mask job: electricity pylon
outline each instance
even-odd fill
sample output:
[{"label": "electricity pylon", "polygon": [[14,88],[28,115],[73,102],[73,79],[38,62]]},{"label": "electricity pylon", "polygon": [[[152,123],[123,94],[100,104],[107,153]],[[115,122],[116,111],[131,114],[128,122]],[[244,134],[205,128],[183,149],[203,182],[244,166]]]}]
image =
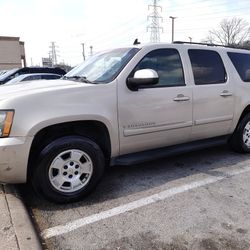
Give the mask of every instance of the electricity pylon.
[{"label": "electricity pylon", "polygon": [[157,4],[159,0],[153,0],[153,4],[152,5],[148,5],[148,10],[152,9],[152,11],[150,15],[148,15],[148,20],[151,20],[151,24],[147,27],[147,31],[151,30],[150,41],[151,42],[155,43],[160,42],[160,31],[163,32],[163,28],[162,28],[159,23],[160,19],[162,22],[163,18],[160,16],[159,11],[159,9],[161,13],[162,11],[162,7],[158,5]]}]

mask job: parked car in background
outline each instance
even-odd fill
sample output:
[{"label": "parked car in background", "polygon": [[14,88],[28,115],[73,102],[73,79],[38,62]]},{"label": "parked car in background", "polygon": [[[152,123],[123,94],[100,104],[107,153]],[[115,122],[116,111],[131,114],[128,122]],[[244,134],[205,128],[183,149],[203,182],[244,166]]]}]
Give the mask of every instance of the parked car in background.
[{"label": "parked car in background", "polygon": [[61,76],[62,76],[67,73],[63,69],[56,67],[58,68],[40,67],[25,67],[23,68],[18,68],[10,70],[4,74],[2,75],[0,75],[0,84],[4,84],[7,82],[20,75],[26,74],[41,73],[50,73],[57,74]]},{"label": "parked car in background", "polygon": [[2,75],[6,73],[8,71],[6,70],[0,70],[0,75]]},{"label": "parked car in background", "polygon": [[5,84],[3,85],[8,85],[17,83],[21,82],[37,80],[52,80],[61,78],[61,75],[49,73],[35,73],[33,74],[26,74],[20,75],[16,77],[9,81]]}]

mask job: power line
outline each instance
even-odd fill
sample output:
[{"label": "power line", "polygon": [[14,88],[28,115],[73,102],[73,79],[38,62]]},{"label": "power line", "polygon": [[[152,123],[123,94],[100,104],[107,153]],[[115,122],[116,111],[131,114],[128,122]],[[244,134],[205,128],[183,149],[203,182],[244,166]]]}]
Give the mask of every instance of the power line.
[{"label": "power line", "polygon": [[[111,34],[113,37],[114,31],[115,30],[120,30],[121,27],[126,27],[127,24],[133,24],[133,26],[136,24],[135,21],[140,19],[138,19],[139,16],[137,15],[138,16],[129,19],[125,21],[125,22],[118,25],[114,27],[112,27],[112,29],[109,34]],[[102,32],[96,35],[96,33],[94,37],[89,37],[92,39],[88,39],[92,41],[98,39],[99,41],[99,38],[104,36],[105,37],[107,33],[106,31],[104,32]],[[76,37],[80,37],[85,35],[85,33],[75,34]],[[143,21],[140,20],[139,24],[140,23]],[[143,20],[144,23],[145,21]]]},{"label": "power line", "polygon": [[[180,11],[185,10],[194,9],[194,4],[197,8],[197,4],[202,4],[206,2],[211,2],[211,0],[204,0],[200,1],[192,2],[188,4],[183,4],[182,2],[181,6],[177,5],[173,6],[170,6],[169,9],[171,11]],[[225,2],[220,2],[214,3],[214,2],[209,5],[204,6],[207,8],[210,7],[216,7],[220,6],[227,5],[228,1],[223,1]],[[245,2],[249,3],[249,0],[241,0],[240,3],[241,4]],[[185,7],[186,6],[188,7]]]},{"label": "power line", "polygon": [[[123,27],[122,28],[126,27],[126,24],[128,24],[132,22],[134,25],[135,26],[139,25],[144,25],[145,22],[143,21],[138,22],[136,25],[135,24],[134,20],[138,19],[136,18],[131,19],[131,20],[112,28],[112,31],[108,32],[101,33],[97,36],[91,39],[87,39],[90,40],[92,41],[90,42],[94,42],[102,40],[102,41],[108,37],[112,37],[115,35],[113,35],[115,30],[122,30],[119,28]],[[194,8],[192,7],[190,7],[190,4],[193,5],[195,4],[207,2],[209,2],[212,0],[201,0],[203,1],[198,1],[187,4],[182,4],[181,9],[184,10],[189,10]],[[208,15],[210,16],[216,13],[217,14],[229,12],[237,10],[240,10],[238,9],[232,9],[234,10],[227,11],[210,13],[206,14],[198,15],[200,16],[204,16]],[[206,6],[209,7],[216,7],[225,4],[225,2],[217,4],[215,3],[212,5]],[[127,27],[129,28],[125,28],[125,30],[118,33],[115,34],[121,34],[123,35],[126,31],[131,29],[131,27]],[[181,19],[186,18],[192,18],[195,16],[180,16]],[[214,17],[217,19],[222,19],[226,17],[231,17],[229,16],[221,16],[219,17]],[[196,19],[196,20],[200,20],[211,19],[211,17],[207,17],[203,18]],[[177,10],[181,10],[178,8],[176,8],[172,10],[174,11]],[[189,7],[184,8],[182,7],[186,5]],[[240,1],[245,1],[243,0],[242,0]],[[248,1],[250,0],[246,0]]]},{"label": "power line", "polygon": [[[142,20],[135,25],[134,21],[133,23],[132,21],[133,25],[134,26],[122,26],[122,29],[120,28],[116,30],[119,30],[120,31],[115,33],[115,37],[120,37],[121,35],[123,36],[127,35],[127,32],[131,33],[132,30],[133,32],[134,27],[139,27],[143,26],[145,30],[145,27],[146,21],[144,20]],[[116,29],[116,28],[114,29],[112,27],[112,30],[109,30],[104,33],[102,33],[94,38],[92,38],[86,39],[90,42],[91,41],[93,43],[100,41],[103,41],[104,39],[109,40],[111,39],[112,41],[114,38],[114,32]],[[132,28],[133,27],[133,30]]]},{"label": "power line", "polygon": [[[243,9],[245,10],[250,8],[250,5],[249,7],[245,7],[241,8],[232,9],[224,11],[220,11],[211,13],[205,13],[197,15],[196,14],[196,18],[198,16],[209,16],[217,14],[226,13],[231,13],[239,10],[243,10]],[[193,16],[182,16],[182,18],[193,18]]]},{"label": "power line", "polygon": [[[120,39],[123,43],[127,40],[130,40],[134,32],[128,24],[132,23],[127,21],[126,22],[115,27],[109,32],[109,31],[95,37],[94,36],[94,40],[90,39],[86,39],[97,48],[100,49],[99,45],[95,46],[95,42],[102,41],[102,46],[108,44],[114,43],[114,40],[116,40]],[[185,19],[185,22],[193,21],[190,19],[192,18],[199,24],[200,21],[208,19],[222,19],[226,17],[231,17],[229,16],[221,16],[221,13],[232,13],[244,9],[248,9],[249,7],[247,6],[243,8],[239,6],[235,6],[229,10],[223,10],[219,12],[218,11],[214,11],[210,13],[206,12],[207,13],[203,14],[201,12],[197,15],[193,16],[185,16],[179,15],[180,21],[184,19]],[[180,31],[204,30],[204,31],[208,29],[203,28],[195,28],[195,24],[192,29],[189,27],[185,29],[184,28],[180,29],[178,27],[177,33],[184,33]],[[136,21],[136,22],[132,22],[135,26],[138,31],[138,28],[141,28],[141,25],[145,25],[145,22],[141,22],[139,18],[139,17],[132,19]],[[179,6],[180,8],[178,9],[184,9],[188,14],[192,8],[193,10],[193,6],[187,5],[188,4],[184,4],[180,6],[177,5],[177,10]],[[215,7],[220,6],[225,2],[220,1],[218,4],[218,2],[212,5],[211,7]],[[192,5],[199,3],[208,2],[211,0],[203,0],[205,1],[200,1],[192,2]],[[142,30],[135,35],[140,34],[146,35],[145,34]],[[118,30],[118,32],[116,33],[114,38],[114,32],[115,31]],[[171,11],[176,9],[171,7]],[[210,2],[208,6],[208,3],[206,6],[210,7]],[[112,36],[113,40],[109,39],[109,37],[111,38]],[[150,9],[151,9],[153,5],[151,5]],[[125,31],[131,31],[128,33]],[[186,5],[186,9],[184,6]],[[159,11],[159,7],[157,10]],[[139,22],[137,22],[138,19]],[[213,17],[211,16],[214,15]],[[78,53],[80,52],[75,52]]]},{"label": "power line", "polygon": [[[134,25],[135,26],[141,25],[145,25],[145,22],[141,21],[136,24],[134,21],[135,20],[138,18],[139,17],[137,17],[123,23],[117,26],[112,28],[112,31],[98,34],[98,36],[86,39],[87,40],[92,43],[98,43],[98,41],[100,41],[109,40],[109,36],[110,38],[114,36],[114,32],[115,30],[119,30],[119,32],[115,34],[117,35],[115,36],[125,35],[126,31],[131,30],[131,27],[130,27],[126,25],[132,22]],[[189,4],[183,4],[181,7],[182,7],[181,9],[187,10],[191,9],[190,4],[192,5],[200,3],[209,2],[212,0],[204,0],[202,1],[196,1]],[[210,13],[208,14],[201,15],[206,18],[201,18],[197,19],[196,17],[196,20],[210,19],[209,17],[205,17],[207,15],[211,15],[215,13]],[[222,5],[222,2],[218,3],[219,4],[214,3],[213,6],[214,7]],[[186,18],[190,18],[193,16],[180,16],[181,19]],[[224,17],[216,17],[216,19],[222,18]],[[183,5],[186,6],[184,5],[188,6],[185,8],[183,8]],[[219,14],[223,12],[215,12]],[[245,0],[241,0],[243,1]]]},{"label": "power line", "polygon": [[[138,18],[138,16],[136,16],[114,27],[111,28],[113,29],[109,32],[105,32],[107,31],[98,34],[97,36],[91,37],[88,40],[92,42],[102,40],[108,36],[110,37],[113,36],[114,32],[115,31],[127,26],[127,24],[129,24],[133,23],[134,26],[139,25],[142,23],[145,23],[145,21],[140,21],[137,23],[135,23],[136,20],[140,20]],[[183,10],[189,10],[194,8],[193,5],[198,5],[196,4],[207,2],[211,2],[211,0],[203,0],[199,1],[195,1],[187,4],[183,3],[181,3],[181,6],[177,5],[177,7],[169,7],[169,13],[178,11]],[[212,5],[208,5],[205,7],[214,7],[221,6],[227,3],[228,3],[228,1],[224,1],[219,3],[213,3]],[[250,0],[241,0],[240,3],[244,2],[248,2]],[[77,34],[78,37],[85,35],[85,34],[81,33],[83,34]],[[189,16],[181,16],[181,18],[186,17],[191,17]],[[126,29],[128,30],[132,29],[130,27]],[[183,7],[186,6],[188,7]],[[122,31],[121,34],[123,33]]]},{"label": "power line", "polygon": [[[99,34],[98,36],[93,39],[87,39],[90,41],[91,40],[92,43],[96,43],[96,42],[105,40],[109,40],[109,37],[113,37],[114,31],[114,30],[119,29],[119,32],[115,34],[117,35],[115,36],[125,36],[126,31],[131,30],[131,27],[127,27],[129,26],[125,25],[132,22],[126,22],[124,23],[113,28],[112,27],[112,31]],[[206,14],[203,15],[205,18],[196,18],[197,21],[205,19],[211,19],[208,17],[205,17],[206,15]],[[210,1],[212,0],[208,0],[206,1],[200,1],[192,2],[192,4],[201,3]],[[146,24],[142,21],[139,21],[137,25],[133,25],[136,26],[140,25],[144,25]],[[186,18],[191,18],[191,16],[180,16],[181,19]],[[220,5],[223,3],[217,4],[215,3],[213,6],[215,7]],[[222,19],[225,17],[221,17],[214,17],[217,19]],[[209,13],[210,16],[215,13]],[[188,8],[184,8],[187,10],[191,8],[187,7]],[[219,14],[223,12],[215,12]],[[227,12],[226,10],[225,12]],[[133,23],[135,23],[134,21]],[[122,27],[122,31],[121,29]],[[191,28],[190,30],[192,30]],[[178,30],[179,32],[179,29]]]},{"label": "power line", "polygon": [[[181,7],[186,6],[195,5],[201,3],[207,2],[211,2],[211,0],[200,0],[202,1],[197,1],[189,3],[185,3],[187,4],[183,3],[183,0],[181,3]],[[176,5],[176,2],[174,2],[174,5]]]}]

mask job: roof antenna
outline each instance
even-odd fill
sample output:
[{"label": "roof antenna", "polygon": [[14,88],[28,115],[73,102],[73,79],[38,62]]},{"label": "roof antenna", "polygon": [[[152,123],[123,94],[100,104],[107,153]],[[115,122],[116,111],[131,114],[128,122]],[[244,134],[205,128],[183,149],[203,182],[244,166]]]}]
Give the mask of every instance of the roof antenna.
[{"label": "roof antenna", "polygon": [[138,41],[137,37],[134,41],[133,45],[137,45],[142,44]]}]

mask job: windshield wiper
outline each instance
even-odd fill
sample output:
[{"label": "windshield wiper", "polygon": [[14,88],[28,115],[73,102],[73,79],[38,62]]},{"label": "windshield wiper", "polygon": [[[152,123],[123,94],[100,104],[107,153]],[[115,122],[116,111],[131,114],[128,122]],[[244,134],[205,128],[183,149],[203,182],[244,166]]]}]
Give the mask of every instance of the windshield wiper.
[{"label": "windshield wiper", "polygon": [[67,80],[75,80],[86,83],[96,84],[97,83],[89,80],[84,76],[63,76],[62,79]]}]

